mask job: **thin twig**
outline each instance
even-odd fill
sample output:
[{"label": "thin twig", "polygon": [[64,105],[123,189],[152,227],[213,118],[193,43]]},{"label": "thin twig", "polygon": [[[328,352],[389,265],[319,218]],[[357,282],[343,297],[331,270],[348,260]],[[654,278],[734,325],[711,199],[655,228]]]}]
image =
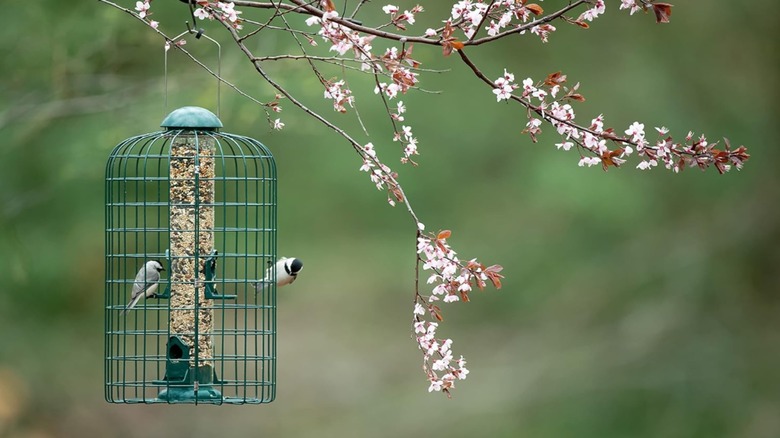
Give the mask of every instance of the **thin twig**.
[{"label": "thin twig", "polygon": [[377,159],[365,153],[361,144],[356,141],[345,131],[306,106],[267,74],[261,66],[260,62],[252,61],[255,57],[243,42],[238,41],[240,37],[233,27],[229,24],[220,19],[219,21],[229,32],[240,49],[252,63],[255,69],[263,79],[288,99],[292,103],[310,116],[319,121],[348,141],[353,148],[362,158],[370,160],[378,167],[393,185],[393,188],[398,190],[403,199],[403,203],[414,222],[416,227],[420,222],[405,193],[402,187],[393,176],[383,169],[383,164]]}]

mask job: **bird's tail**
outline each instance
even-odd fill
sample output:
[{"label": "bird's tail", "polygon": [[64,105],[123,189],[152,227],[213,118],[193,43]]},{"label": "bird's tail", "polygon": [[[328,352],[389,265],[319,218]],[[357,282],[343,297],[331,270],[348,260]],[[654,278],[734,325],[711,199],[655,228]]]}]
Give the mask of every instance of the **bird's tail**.
[{"label": "bird's tail", "polygon": [[255,292],[256,294],[263,291],[269,285],[268,280],[264,279],[257,283],[252,283],[253,288],[254,286]]},{"label": "bird's tail", "polygon": [[138,296],[137,296],[131,300],[123,311],[122,314],[126,316],[129,312],[137,303],[143,295],[144,294],[138,294]]}]

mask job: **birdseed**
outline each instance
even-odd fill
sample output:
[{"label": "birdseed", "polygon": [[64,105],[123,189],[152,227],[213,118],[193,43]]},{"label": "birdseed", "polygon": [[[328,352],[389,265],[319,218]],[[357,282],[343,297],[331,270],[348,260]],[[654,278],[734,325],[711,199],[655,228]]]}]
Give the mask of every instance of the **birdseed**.
[{"label": "birdseed", "polygon": [[202,135],[179,135],[173,141],[171,148],[170,171],[170,255],[171,259],[170,286],[170,333],[179,337],[191,348],[190,365],[194,367],[197,357],[199,367],[213,365],[213,321],[212,300],[206,300],[205,293],[203,267],[214,247],[214,186],[215,166],[214,155],[215,139]]}]

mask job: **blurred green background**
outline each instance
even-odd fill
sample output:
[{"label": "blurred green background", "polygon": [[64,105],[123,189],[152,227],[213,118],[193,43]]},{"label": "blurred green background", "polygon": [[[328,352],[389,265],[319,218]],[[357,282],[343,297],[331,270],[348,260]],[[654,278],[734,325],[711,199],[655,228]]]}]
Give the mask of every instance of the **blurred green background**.
[{"label": "blurred green background", "polygon": [[[299,281],[279,295],[278,399],[259,407],[116,406],[103,401],[103,178],[105,161],[114,144],[130,136],[156,130],[163,117],[163,52],[160,38],[129,16],[97,2],[24,2],[0,17],[1,72],[0,102],[0,257],[0,437],[201,436],[396,437],[400,436],[503,437],[780,437],[780,191],[777,107],[778,82],[777,1],[690,1],[676,3],[671,25],[656,25],[652,17],[618,12],[615,0],[587,32],[561,23],[547,45],[530,35],[468,52],[492,79],[508,68],[521,79],[563,70],[589,100],[574,107],[584,123],[603,111],[608,125],[621,130],[637,119],[651,127],[665,125],[679,138],[690,130],[748,146],[752,157],[741,173],[641,171],[629,167],[607,172],[577,167],[578,154],[557,151],[549,128],[536,145],[520,133],[526,117],[517,106],[497,104],[491,91],[466,72],[456,56],[443,58],[438,48],[416,47],[415,54],[425,68],[452,69],[448,74],[423,74],[421,85],[442,94],[411,93],[402,97],[420,144],[419,169],[395,165],[415,208],[429,229],[452,229],[451,243],[461,256],[504,265],[504,289],[472,295],[472,303],[447,306],[441,332],[469,362],[470,379],[458,383],[452,400],[429,392],[409,330],[414,253],[413,227],[402,207],[391,208],[359,169],[360,161],[345,142],[283,100],[285,130],[271,133],[258,106],[223,87],[221,117],[227,131],[257,137],[275,152],[280,176],[280,253],[304,259],[307,265]],[[391,166],[400,155],[368,77],[349,76],[359,110],[373,137],[362,135],[353,115],[334,114],[307,66],[277,62],[268,70],[307,103],[348,128],[362,142],[372,141]],[[180,54],[170,54],[169,109],[192,104],[215,109],[215,81]],[[272,100],[273,92],[226,40],[222,62],[224,76],[260,100]],[[157,0],[152,9],[164,32],[172,35],[184,30],[185,5]],[[249,44],[257,54],[282,54],[292,49],[286,34],[266,32]],[[430,2],[414,27],[419,33],[447,15],[446,2]],[[190,39],[187,47],[213,67],[217,60],[210,45]],[[367,24],[380,23],[383,15],[372,12],[363,17]],[[220,27],[210,22],[207,33],[224,41]],[[546,1],[548,11],[564,2]]]}]

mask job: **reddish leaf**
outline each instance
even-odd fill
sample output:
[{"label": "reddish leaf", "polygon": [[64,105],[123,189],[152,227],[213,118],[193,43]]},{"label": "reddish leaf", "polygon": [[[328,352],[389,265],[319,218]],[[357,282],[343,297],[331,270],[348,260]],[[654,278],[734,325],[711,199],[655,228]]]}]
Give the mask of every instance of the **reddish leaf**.
[{"label": "reddish leaf", "polygon": [[445,24],[445,26],[442,32],[442,38],[445,40],[449,40],[451,37],[454,31],[450,21],[448,20]]},{"label": "reddish leaf", "polygon": [[[494,271],[486,270],[485,273],[496,289],[501,289],[501,283],[500,279],[505,277],[500,274],[496,273],[499,271]],[[497,265],[494,265],[490,267],[492,268],[495,266],[500,270],[503,268]]]},{"label": "reddish leaf", "polygon": [[601,159],[604,170],[607,170],[609,166],[619,167],[619,164],[613,160],[615,157],[619,157],[624,151],[623,147],[613,151],[608,151],[602,154]]},{"label": "reddish leaf", "polygon": [[581,102],[584,102],[585,100],[585,99],[581,94],[577,93],[573,93],[566,96],[567,98]]},{"label": "reddish leaf", "polygon": [[451,44],[448,42],[442,42],[443,50],[443,54],[445,57],[449,56],[452,52],[453,48]]},{"label": "reddish leaf", "polygon": [[490,272],[497,273],[502,271],[503,269],[504,268],[500,265],[491,265],[491,266],[486,268],[485,270],[486,272]]},{"label": "reddish leaf", "polygon": [[669,18],[672,12],[671,7],[673,5],[666,3],[653,3],[652,6],[656,17],[657,23],[667,23],[670,21]]},{"label": "reddish leaf", "polygon": [[327,12],[331,12],[335,10],[335,6],[332,0],[325,0],[325,9]]},{"label": "reddish leaf", "polygon": [[440,232],[439,231],[437,238],[438,239],[446,239],[450,237],[451,235],[451,231],[449,230],[444,230]]},{"label": "reddish leaf", "polygon": [[548,75],[544,82],[545,85],[552,86],[562,84],[566,82],[567,76],[558,71],[559,72],[552,73]]},{"label": "reddish leaf", "polygon": [[572,21],[572,22],[580,27],[585,29],[589,29],[589,24],[586,22],[578,20],[574,20],[576,21]]},{"label": "reddish leaf", "polygon": [[543,8],[537,4],[529,4],[525,5],[526,10],[527,9],[537,16],[543,14]]},{"label": "reddish leaf", "polygon": [[403,203],[404,201],[403,193],[396,187],[395,187],[390,190],[390,191],[394,196],[396,198],[397,202]]},{"label": "reddish leaf", "polygon": [[454,40],[450,42],[450,43],[454,49],[458,50],[462,49],[465,45],[461,42],[457,40]]}]

